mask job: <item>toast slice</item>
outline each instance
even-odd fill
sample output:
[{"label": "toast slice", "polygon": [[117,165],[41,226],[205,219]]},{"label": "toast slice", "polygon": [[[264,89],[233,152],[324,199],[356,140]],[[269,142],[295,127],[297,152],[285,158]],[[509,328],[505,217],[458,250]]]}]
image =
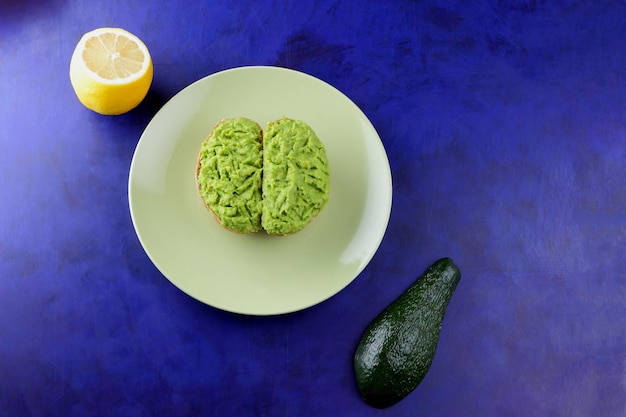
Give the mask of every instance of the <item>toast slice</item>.
[{"label": "toast slice", "polygon": [[239,117],[220,121],[213,128],[206,139],[202,143],[197,159],[195,176],[199,194],[205,206],[221,226],[233,232],[245,234],[262,231],[261,219],[262,207],[262,173],[263,169],[262,148],[263,131],[257,123],[247,118]]},{"label": "toast slice", "polygon": [[269,234],[283,236],[299,232],[315,218],[329,201],[330,185],[330,172],[325,147],[310,126],[301,121],[285,117],[268,123],[263,140],[263,171],[262,194],[263,199],[262,226]]}]

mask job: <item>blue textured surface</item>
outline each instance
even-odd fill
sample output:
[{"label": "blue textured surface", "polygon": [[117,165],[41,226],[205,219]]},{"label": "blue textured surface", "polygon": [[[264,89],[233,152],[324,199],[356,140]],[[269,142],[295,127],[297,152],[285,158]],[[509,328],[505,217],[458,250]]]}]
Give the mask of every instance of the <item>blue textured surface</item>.
[{"label": "blue textured surface", "polygon": [[[28,0],[0,3],[0,414],[6,416],[532,416],[626,416],[626,3],[619,1],[476,0],[303,2],[218,0],[207,2]],[[127,199],[128,169],[138,137],[159,108],[185,85],[217,71],[243,65],[278,65],[309,73],[337,87],[360,106],[378,130],[390,159],[394,184],[393,208],[387,234],[371,264],[348,288],[318,306],[286,316],[258,318],[224,313],[196,302],[171,285],[148,260],[132,228]],[[435,362],[422,384],[406,400],[383,412],[365,405],[358,396],[350,361],[363,328],[437,257],[451,256],[464,273],[447,313]],[[68,70],[71,53],[82,33],[100,26],[120,26],[140,36],[151,50],[156,77],[148,97],[136,110],[119,117],[102,117],[80,106],[69,83]]]}]

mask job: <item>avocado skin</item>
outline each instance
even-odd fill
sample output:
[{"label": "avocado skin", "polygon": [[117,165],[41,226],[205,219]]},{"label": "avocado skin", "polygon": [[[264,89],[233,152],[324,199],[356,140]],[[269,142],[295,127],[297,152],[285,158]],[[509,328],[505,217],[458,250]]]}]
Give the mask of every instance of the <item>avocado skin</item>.
[{"label": "avocado skin", "polygon": [[460,271],[450,258],[441,258],[431,266],[403,293],[372,321],[366,329],[357,347],[354,359],[355,374],[360,395],[365,402],[375,408],[387,408],[402,400],[416,388],[428,372],[434,358],[446,309],[453,293],[461,277]]}]

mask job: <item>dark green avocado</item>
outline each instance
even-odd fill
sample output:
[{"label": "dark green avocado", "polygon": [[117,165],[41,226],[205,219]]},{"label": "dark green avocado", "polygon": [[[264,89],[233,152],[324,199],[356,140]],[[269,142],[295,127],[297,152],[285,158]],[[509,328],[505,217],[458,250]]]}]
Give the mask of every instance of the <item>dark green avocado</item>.
[{"label": "dark green avocado", "polygon": [[436,262],[378,316],[367,327],[358,345],[354,358],[355,374],[360,395],[366,403],[376,408],[387,408],[402,400],[416,388],[428,372],[434,358],[446,309],[461,276],[459,269],[450,258],[443,258]]}]

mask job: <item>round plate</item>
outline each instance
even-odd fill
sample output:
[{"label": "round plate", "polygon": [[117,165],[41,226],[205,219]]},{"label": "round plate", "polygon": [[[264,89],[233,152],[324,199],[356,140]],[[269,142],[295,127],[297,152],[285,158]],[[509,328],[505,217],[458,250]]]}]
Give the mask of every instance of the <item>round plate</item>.
[{"label": "round plate", "polygon": [[[157,113],[140,138],[131,165],[129,179],[129,203],[134,228],[146,253],[161,273],[183,292],[213,307],[241,314],[270,315],[293,312],[315,305],[341,291],[364,269],[378,248],[388,224],[392,198],[391,172],[385,150],[372,124],[357,106],[337,89],[314,77],[292,70],[275,67],[242,67],[216,73],[191,84],[176,95]],[[263,129],[268,122],[284,116],[304,121],[312,127],[326,147],[331,174],[330,202],[304,230],[288,237],[276,237],[261,233],[250,235],[235,234],[220,227],[204,207],[197,193],[195,178],[195,164],[201,143],[219,120],[242,116],[257,121]]]}]

